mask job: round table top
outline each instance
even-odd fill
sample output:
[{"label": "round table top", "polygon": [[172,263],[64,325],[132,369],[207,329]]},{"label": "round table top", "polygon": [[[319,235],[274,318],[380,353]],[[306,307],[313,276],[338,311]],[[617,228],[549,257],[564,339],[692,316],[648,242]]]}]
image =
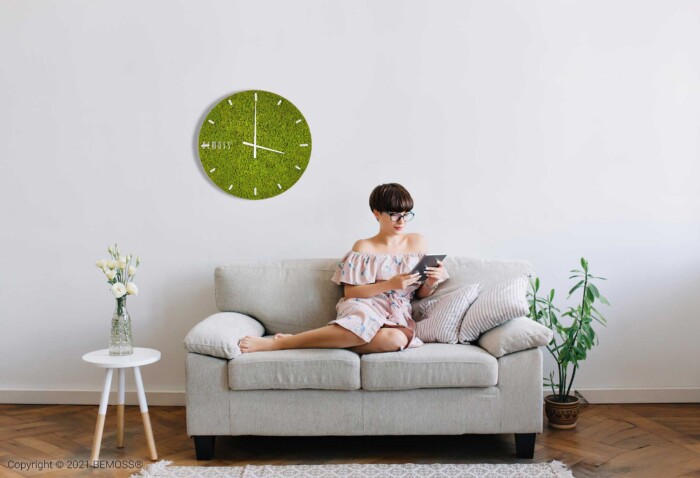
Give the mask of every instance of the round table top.
[{"label": "round table top", "polygon": [[160,360],[162,354],[157,350],[148,348],[134,347],[133,354],[127,355],[109,355],[109,349],[103,349],[90,352],[83,355],[82,359],[87,362],[103,368],[124,368],[140,366],[150,364]]}]

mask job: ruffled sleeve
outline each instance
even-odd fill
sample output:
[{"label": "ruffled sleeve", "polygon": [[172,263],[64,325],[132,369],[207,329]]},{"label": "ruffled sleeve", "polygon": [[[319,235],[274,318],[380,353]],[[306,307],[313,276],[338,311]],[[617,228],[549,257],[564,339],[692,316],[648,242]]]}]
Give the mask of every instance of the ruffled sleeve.
[{"label": "ruffled sleeve", "polygon": [[376,283],[376,267],[372,267],[371,260],[372,259],[369,255],[350,250],[345,254],[337,265],[333,276],[331,280],[340,286],[343,283],[354,285],[361,285]]}]

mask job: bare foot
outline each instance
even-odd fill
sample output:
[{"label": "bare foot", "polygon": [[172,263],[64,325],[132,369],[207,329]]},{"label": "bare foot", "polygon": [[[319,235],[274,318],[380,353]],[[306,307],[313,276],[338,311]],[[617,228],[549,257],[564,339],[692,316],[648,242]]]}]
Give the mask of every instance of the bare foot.
[{"label": "bare foot", "polygon": [[276,333],[273,338],[276,339],[281,338],[279,337],[284,337],[294,335],[292,334]]},{"label": "bare foot", "polygon": [[239,345],[241,352],[244,353],[275,350],[276,346],[274,339],[270,338],[266,338],[253,336],[246,336],[240,340]]}]

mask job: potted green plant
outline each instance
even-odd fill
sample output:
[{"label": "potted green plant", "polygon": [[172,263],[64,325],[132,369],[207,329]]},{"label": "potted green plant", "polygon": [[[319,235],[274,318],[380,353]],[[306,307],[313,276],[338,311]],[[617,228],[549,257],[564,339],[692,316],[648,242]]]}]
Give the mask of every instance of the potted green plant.
[{"label": "potted green plant", "polygon": [[[539,276],[530,280],[531,291],[527,293],[530,306],[529,317],[555,331],[554,335],[547,348],[556,361],[558,370],[558,382],[554,382],[554,373],[550,372],[549,379],[545,378],[544,385],[552,387],[552,394],[545,397],[545,411],[551,427],[561,429],[570,429],[575,427],[578,419],[579,399],[569,393],[580,361],[585,360],[587,351],[598,344],[598,338],[592,326],[594,320],[605,326],[607,321],[593,305],[597,301],[610,306],[608,301],[601,295],[593,280],[605,280],[607,279],[589,274],[588,263],[585,258],[581,258],[582,270],[572,270],[573,275],[568,278],[577,281],[569,292],[567,299],[580,288],[582,296],[580,304],[575,307],[570,307],[562,314],[553,304],[555,293],[554,288],[544,297],[538,297],[540,282]],[[560,322],[559,316],[572,318],[573,323],[567,327]],[[570,365],[573,365],[570,378],[567,383]]]}]

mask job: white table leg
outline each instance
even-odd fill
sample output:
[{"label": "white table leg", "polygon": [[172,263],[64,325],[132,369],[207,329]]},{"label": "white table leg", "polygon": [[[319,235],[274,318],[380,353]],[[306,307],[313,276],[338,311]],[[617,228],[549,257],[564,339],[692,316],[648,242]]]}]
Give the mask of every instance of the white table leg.
[{"label": "white table leg", "polygon": [[98,413],[90,461],[94,464],[98,460],[104,424],[107,408],[113,372],[113,369],[107,367]]},{"label": "white table leg", "polygon": [[157,456],[148,410],[145,394],[139,367],[133,367],[137,391],[143,422],[146,439],[149,450],[151,460],[156,460]]},{"label": "white table leg", "polygon": [[117,448],[123,448],[124,436],[124,419],[125,385],[125,368],[118,368],[119,374],[118,379],[119,382],[117,408]]}]

